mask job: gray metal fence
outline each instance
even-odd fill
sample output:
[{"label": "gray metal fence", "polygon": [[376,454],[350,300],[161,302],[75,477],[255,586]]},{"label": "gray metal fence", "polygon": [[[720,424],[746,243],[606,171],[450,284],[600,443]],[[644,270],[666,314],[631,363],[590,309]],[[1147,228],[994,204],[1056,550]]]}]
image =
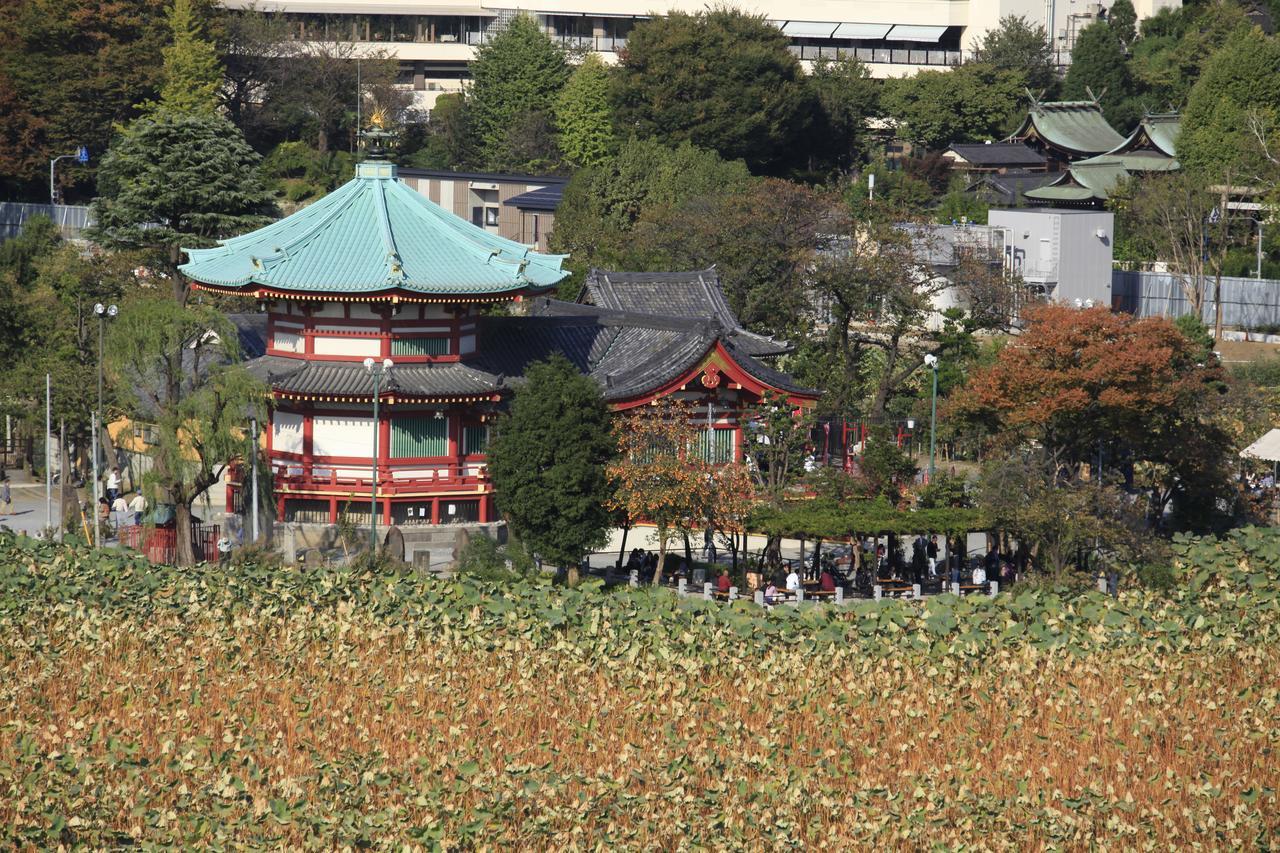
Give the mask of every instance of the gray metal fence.
[{"label": "gray metal fence", "polygon": [[63,237],[68,239],[77,238],[90,223],[90,210],[89,206],[36,204],[16,202],[0,202],[0,242],[17,235],[26,220],[35,216],[47,216],[58,226]]},{"label": "gray metal fence", "polygon": [[[1140,317],[1153,316],[1178,317],[1191,311],[1184,295],[1180,278],[1168,273],[1114,271],[1112,277],[1112,306]],[[1280,280],[1224,277],[1221,281],[1223,325],[1246,330],[1280,324]],[[1215,322],[1216,306],[1214,299],[1215,280],[1207,276],[1205,284],[1205,299],[1201,319],[1210,326]]]}]

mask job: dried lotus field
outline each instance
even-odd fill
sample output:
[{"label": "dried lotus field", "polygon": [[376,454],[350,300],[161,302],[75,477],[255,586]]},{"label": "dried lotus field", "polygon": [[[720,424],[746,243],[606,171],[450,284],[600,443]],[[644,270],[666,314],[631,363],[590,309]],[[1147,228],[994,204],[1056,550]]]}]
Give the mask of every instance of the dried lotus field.
[{"label": "dried lotus field", "polygon": [[634,591],[564,590],[526,581],[505,588],[406,576],[376,577],[245,568],[180,570],[0,538],[0,845],[33,848],[130,845],[307,848],[731,849],[968,847],[998,849],[1264,849],[1276,845],[1280,772],[1280,535],[1244,530],[1225,542],[1186,539],[1178,544],[1182,589],[1171,594],[1126,591],[1119,599],[1016,592],[1003,598],[876,603],[760,613]]}]

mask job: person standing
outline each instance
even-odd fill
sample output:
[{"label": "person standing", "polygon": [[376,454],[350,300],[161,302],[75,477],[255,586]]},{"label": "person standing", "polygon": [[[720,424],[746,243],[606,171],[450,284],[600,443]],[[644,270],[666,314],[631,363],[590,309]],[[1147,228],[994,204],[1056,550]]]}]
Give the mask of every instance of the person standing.
[{"label": "person standing", "polygon": [[926,547],[926,551],[929,577],[934,579],[937,575],[937,563],[939,552],[938,538],[936,534],[932,534]]},{"label": "person standing", "polygon": [[133,524],[137,526],[142,524],[142,520],[146,510],[146,501],[140,490],[134,496],[128,504],[128,508],[133,514]]},{"label": "person standing", "polygon": [[230,538],[224,533],[217,541],[217,549],[219,553],[219,567],[225,567],[229,564],[232,546]]},{"label": "person standing", "polygon": [[106,485],[106,497],[109,504],[114,504],[115,500],[120,496],[120,489],[121,481],[119,467],[113,467],[108,475]]},{"label": "person standing", "polygon": [[8,515],[12,513],[12,499],[10,483],[7,475],[0,484],[0,504],[4,508],[1,514]]}]

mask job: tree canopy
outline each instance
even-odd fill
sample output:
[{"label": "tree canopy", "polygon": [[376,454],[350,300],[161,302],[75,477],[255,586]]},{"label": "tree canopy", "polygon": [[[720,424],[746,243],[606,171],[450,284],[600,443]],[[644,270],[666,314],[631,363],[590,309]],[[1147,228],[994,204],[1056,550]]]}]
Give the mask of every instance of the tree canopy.
[{"label": "tree canopy", "polygon": [[103,161],[99,176],[100,197],[93,202],[97,238],[107,245],[122,248],[146,248],[160,251],[159,262],[168,266],[175,283],[175,294],[181,297],[186,293],[176,273],[181,247],[209,246],[213,241],[263,224],[271,202],[258,174],[259,156],[245,143],[238,129],[221,116],[204,114],[190,115],[163,111],[137,121],[118,138]]},{"label": "tree canopy", "polygon": [[472,127],[480,144],[481,165],[486,168],[505,169],[521,165],[515,153],[522,125],[527,129],[530,114],[550,117],[554,112],[556,100],[570,75],[570,69],[563,51],[547,35],[532,17],[522,14],[517,16],[498,34],[477,48],[470,70],[473,83],[468,94],[467,106]]},{"label": "tree canopy", "polygon": [[1141,115],[1141,105],[1135,101],[1136,90],[1127,60],[1125,47],[1117,33],[1106,20],[1100,20],[1084,28],[1077,37],[1072,52],[1072,61],[1063,83],[1063,97],[1074,100],[1088,100],[1095,96],[1101,100],[1104,115],[1110,124],[1122,133],[1126,133]]},{"label": "tree canopy", "polygon": [[1038,92],[1046,92],[1056,87],[1056,70],[1050,38],[1042,25],[1029,22],[1024,16],[1011,14],[1002,18],[996,28],[987,31],[975,45],[973,61],[990,66],[999,71],[1019,72],[1025,75],[1026,84]]},{"label": "tree canopy", "polygon": [[559,148],[568,162],[576,167],[597,164],[607,157],[615,145],[612,115],[609,99],[609,82],[608,69],[597,54],[588,54],[570,76],[555,103],[556,124],[559,132]]},{"label": "tree canopy", "polygon": [[214,43],[205,38],[201,9],[193,0],[174,0],[167,17],[173,41],[163,49],[163,77],[159,105],[161,109],[178,113],[211,114],[219,107],[219,93],[223,78],[222,68]]},{"label": "tree canopy", "polygon": [[610,520],[606,504],[610,490],[605,468],[615,453],[609,414],[595,382],[577,371],[567,359],[558,354],[529,368],[524,385],[514,394],[509,413],[500,420],[488,449],[488,468],[498,494],[499,509],[523,544],[550,562],[575,572],[579,562],[588,551],[605,543]]},{"label": "tree canopy", "polygon": [[955,142],[973,142],[1001,138],[1014,126],[1025,83],[1022,73],[984,64],[970,63],[948,71],[923,70],[910,77],[886,81],[882,104],[885,111],[902,124],[900,131],[915,143],[929,150],[940,150]]},{"label": "tree canopy", "polygon": [[630,35],[613,77],[613,96],[617,126],[672,146],[687,142],[719,153],[726,160],[743,159],[754,172],[780,172],[805,138],[810,95],[799,61],[788,51],[789,38],[766,19],[719,6],[693,14],[677,12],[638,23]]},{"label": "tree canopy", "polygon": [[1268,36],[1258,28],[1239,28],[1209,59],[1189,95],[1178,145],[1179,159],[1188,170],[1219,179],[1232,169],[1243,181],[1257,181],[1258,176],[1273,169],[1276,164],[1266,159],[1255,131],[1265,128],[1273,132],[1280,122],[1280,39]]}]

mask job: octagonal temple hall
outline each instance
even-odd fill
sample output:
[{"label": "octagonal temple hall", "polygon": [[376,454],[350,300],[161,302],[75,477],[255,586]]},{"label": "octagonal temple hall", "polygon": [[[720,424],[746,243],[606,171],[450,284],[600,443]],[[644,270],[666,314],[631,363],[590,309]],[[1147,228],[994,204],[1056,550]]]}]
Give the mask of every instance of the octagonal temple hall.
[{"label": "octagonal temple hall", "polygon": [[[538,253],[450,214],[398,180],[394,164],[370,160],[358,165],[354,179],[316,203],[259,230],[224,241],[217,248],[185,250],[190,260],[180,268],[200,289],[256,297],[261,313],[235,316],[253,373],[270,384],[274,405],[265,441],[282,521],[333,524],[343,515],[356,524],[369,521],[374,429],[378,436],[376,495],[382,524],[423,525],[496,521],[493,489],[485,468],[490,427],[531,364],[558,352],[599,383],[603,396],[616,411],[646,404],[668,394],[696,403],[701,424],[709,422],[701,450],[718,461],[742,457],[744,445],[742,414],[768,390],[785,394],[795,406],[810,406],[817,396],[766,363],[787,345],[742,330],[723,298],[714,270],[685,273],[591,273],[576,304],[543,296],[567,276],[563,256]],[[380,390],[378,420],[373,419],[374,380],[362,362],[367,358],[395,362]],[[232,479],[227,509],[241,507],[240,483]],[[490,310],[500,303],[524,308],[517,317]]]}]

